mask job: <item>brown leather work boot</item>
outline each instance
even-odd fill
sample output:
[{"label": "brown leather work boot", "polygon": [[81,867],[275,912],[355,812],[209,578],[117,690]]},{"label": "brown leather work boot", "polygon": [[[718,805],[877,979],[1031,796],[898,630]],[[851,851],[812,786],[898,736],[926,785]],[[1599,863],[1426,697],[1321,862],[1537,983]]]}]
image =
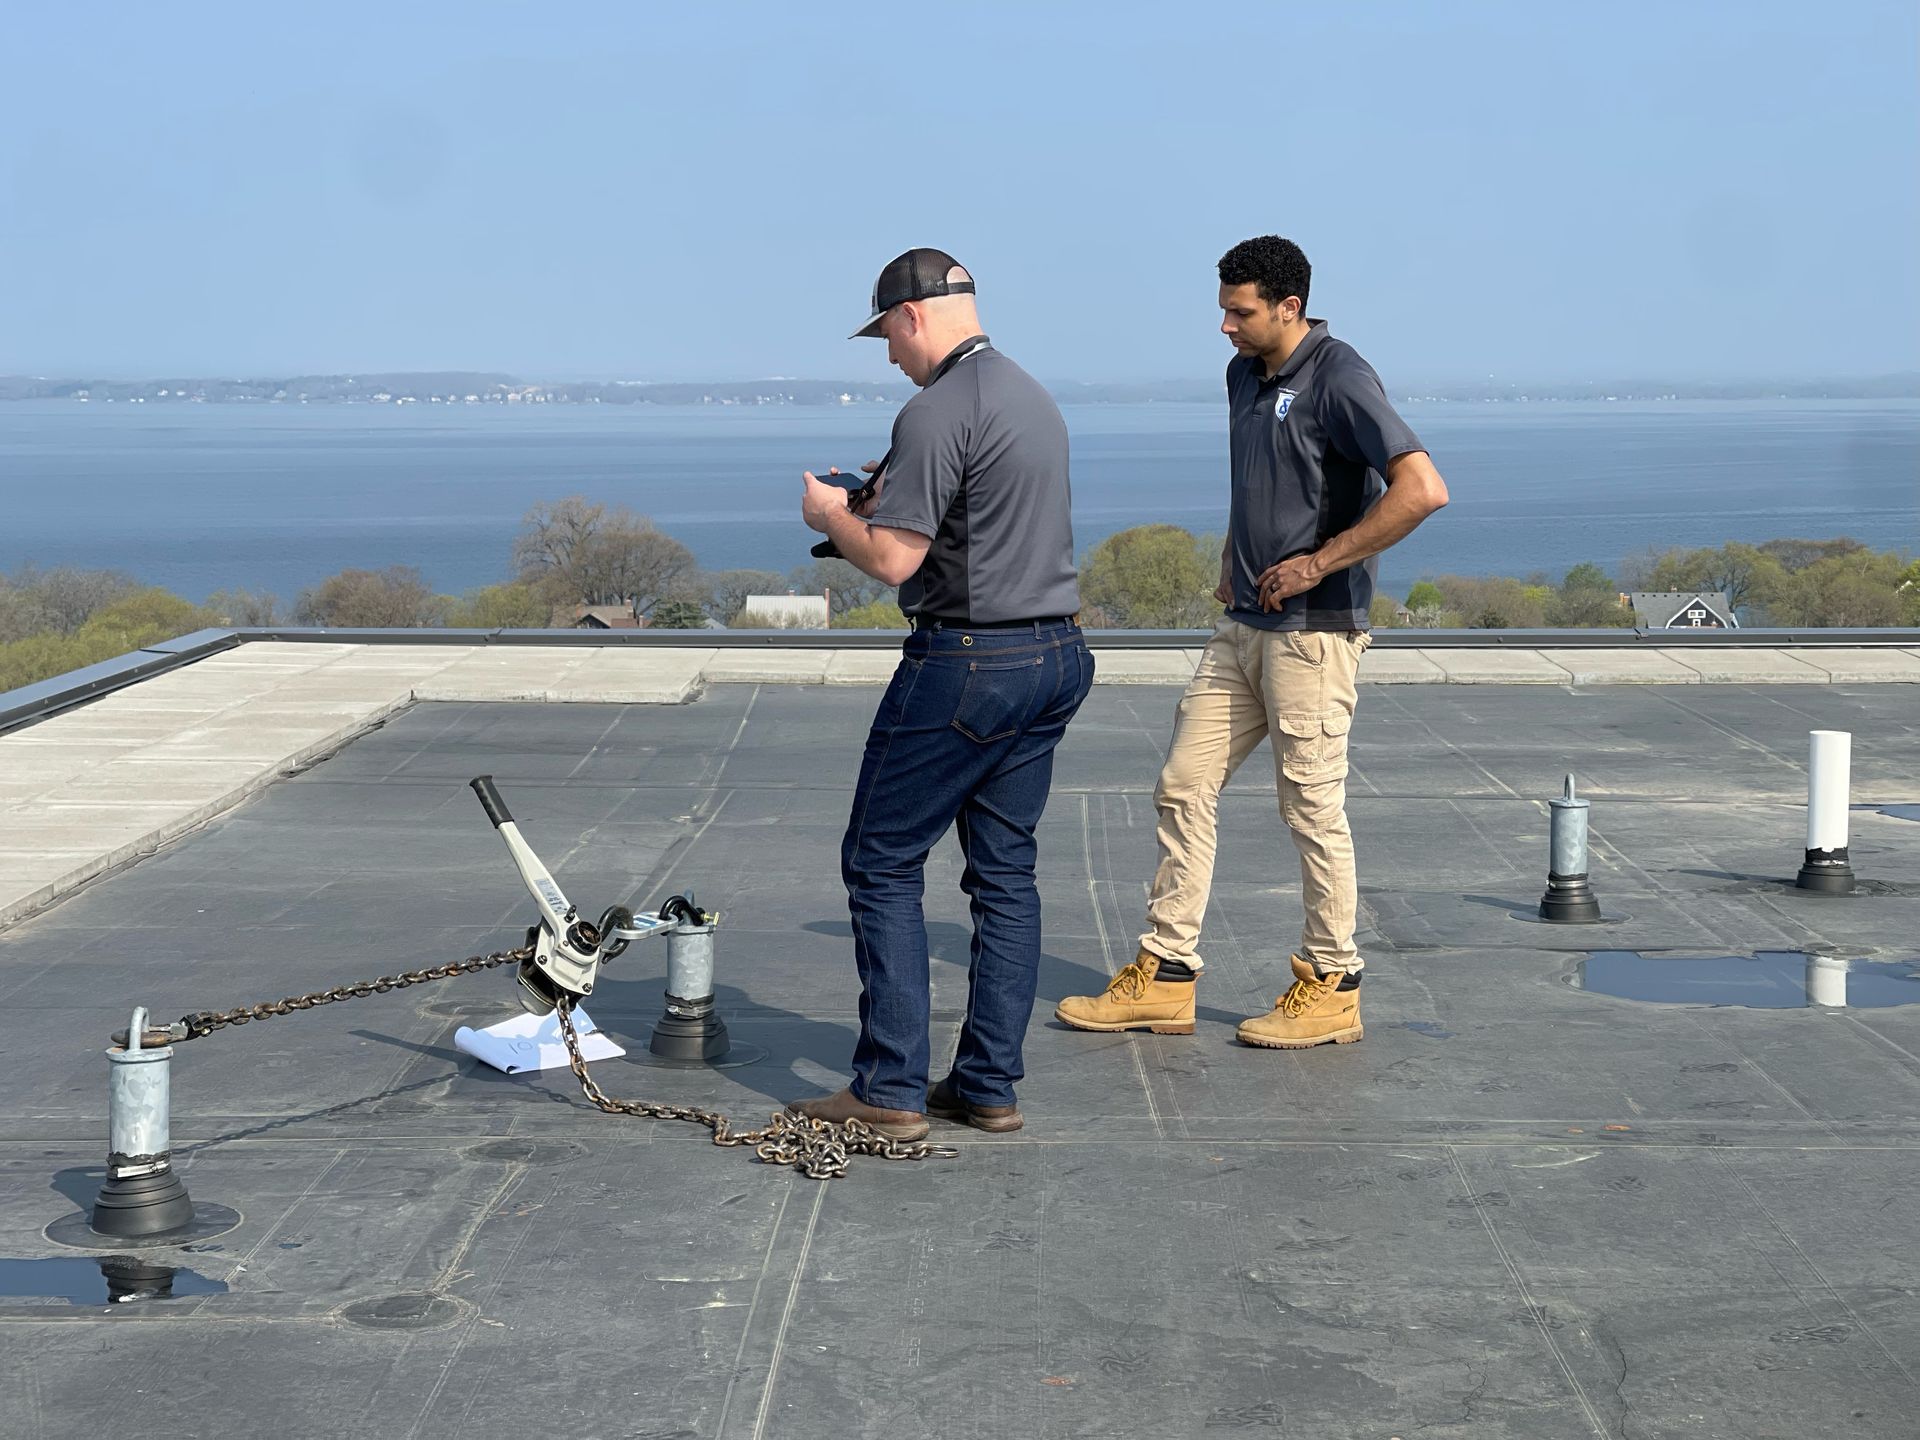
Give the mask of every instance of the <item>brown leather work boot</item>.
[{"label": "brown leather work boot", "polygon": [[956,1121],[990,1133],[1005,1133],[1020,1130],[1025,1122],[1016,1105],[996,1106],[977,1105],[959,1096],[953,1089],[949,1079],[944,1079],[930,1088],[926,1114],[935,1118]]},{"label": "brown leather work boot", "polygon": [[1145,1029],[1157,1034],[1192,1034],[1195,1030],[1195,998],[1197,975],[1173,983],[1155,978],[1161,963],[1158,957],[1143,947],[1133,962],[1122,968],[1102,995],[1066,997],[1056,1008],[1055,1017],[1072,1028],[1089,1031],[1112,1032]]},{"label": "brown leather work boot", "polygon": [[931,1127],[923,1113],[880,1108],[869,1105],[855,1097],[848,1087],[832,1095],[811,1100],[791,1102],[786,1108],[788,1113],[833,1123],[860,1119],[886,1138],[903,1141],[919,1140],[928,1135]]},{"label": "brown leather work boot", "polygon": [[[1297,955],[1290,958],[1296,982],[1277,1000],[1275,1009],[1267,1015],[1242,1021],[1236,1033],[1242,1043],[1254,1046],[1285,1049],[1306,1048],[1329,1043],[1351,1043],[1364,1037],[1359,1015],[1359,979],[1337,972],[1322,977]],[[1351,977],[1353,984],[1341,988]]]}]

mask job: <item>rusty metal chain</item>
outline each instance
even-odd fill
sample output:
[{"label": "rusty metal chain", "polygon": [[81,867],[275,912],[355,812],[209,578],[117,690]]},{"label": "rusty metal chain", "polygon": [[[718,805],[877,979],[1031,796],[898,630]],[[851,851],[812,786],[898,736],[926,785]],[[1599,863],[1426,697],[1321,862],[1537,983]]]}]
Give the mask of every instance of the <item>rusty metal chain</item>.
[{"label": "rusty metal chain", "polygon": [[[474,956],[436,966],[339,985],[323,990],[223,1011],[194,1011],[169,1026],[150,1026],[141,1040],[143,1048],[203,1037],[223,1028],[278,1017],[330,1004],[483,971],[525,960],[533,954],[532,945]],[[128,1044],[126,1031],[115,1031],[112,1038],[118,1046]]]},{"label": "rusty metal chain", "polygon": [[717,1146],[752,1146],[762,1162],[792,1166],[811,1179],[833,1179],[846,1175],[852,1154],[866,1154],[886,1159],[915,1161],[958,1156],[955,1148],[924,1140],[908,1142],[890,1139],[863,1121],[827,1122],[786,1112],[776,1112],[762,1129],[735,1134],[727,1116],[702,1108],[608,1098],[588,1073],[568,1005],[563,1003],[555,1011],[574,1075],[587,1099],[603,1113],[676,1120],[707,1126]]},{"label": "rusty metal chain", "polygon": [[[927,1141],[903,1142],[886,1137],[861,1120],[832,1123],[780,1112],[761,1129],[734,1134],[727,1116],[694,1107],[609,1098],[588,1074],[568,1004],[561,1004],[555,1011],[568,1052],[570,1067],[588,1101],[604,1113],[675,1120],[707,1126],[717,1146],[752,1146],[762,1162],[793,1166],[812,1179],[844,1177],[853,1153],[900,1160],[955,1157],[957,1149]],[[221,1029],[490,969],[528,959],[534,947],[524,946],[257,1004],[220,1011],[195,1011],[169,1026],[148,1026],[141,1039],[143,1049],[203,1037]],[[129,1044],[126,1031],[112,1035],[116,1045]]]},{"label": "rusty metal chain", "polygon": [[253,1020],[277,1017],[341,1001],[407,988],[414,985],[480,972],[502,965],[523,961],[533,954],[533,946],[523,946],[511,950],[492,952],[441,965],[343,985],[275,1001],[218,1012],[202,1011],[183,1017],[188,1038],[199,1038],[226,1026],[243,1025]]}]

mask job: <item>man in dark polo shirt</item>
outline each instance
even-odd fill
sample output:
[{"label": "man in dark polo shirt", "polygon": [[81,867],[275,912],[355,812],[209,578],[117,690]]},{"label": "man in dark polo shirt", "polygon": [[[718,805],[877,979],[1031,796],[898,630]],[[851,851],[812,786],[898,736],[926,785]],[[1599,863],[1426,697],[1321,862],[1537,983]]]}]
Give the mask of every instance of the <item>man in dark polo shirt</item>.
[{"label": "man in dark polo shirt", "polygon": [[[1013,1086],[1023,1077],[1022,1047],[1036,992],[1041,939],[1035,831],[1051,787],[1053,751],[1093,682],[1093,662],[1077,624],[1066,427],[1047,392],[980,334],[970,275],[943,251],[916,248],[883,269],[861,335],[886,339],[889,359],[921,389],[896,416],[888,458],[864,467],[879,474],[880,489],[861,515],[850,512],[845,489],[804,476],[803,519],[865,573],[895,586],[914,628],[870,729],[841,855],[863,996],[850,1087],[789,1109],[828,1121],[863,1120],[893,1139],[916,1139],[928,1133],[927,1113],[997,1132],[1021,1127]],[[926,856],[951,826],[957,833],[974,924],[969,999],[951,1072],[929,1089],[929,960],[921,900]]]},{"label": "man in dark polo shirt", "polygon": [[1281,814],[1299,853],[1304,921],[1299,949],[1290,959],[1290,984],[1271,1013],[1243,1021],[1237,1038],[1253,1046],[1289,1049],[1360,1040],[1361,958],[1354,945],[1357,899],[1354,852],[1344,807],[1348,734],[1357,702],[1356,677],[1366,647],[1377,557],[1447,502],[1447,490],[1421,443],[1391,406],[1373,369],[1321,321],[1305,317],[1311,270],[1299,247],[1275,235],[1236,245],[1219,263],[1221,326],[1237,353],[1226,372],[1230,420],[1231,510],[1217,596],[1226,607],[1179,705],[1172,742],[1155,793],[1159,858],[1138,953],[1101,996],[1067,998],[1055,1012],[1065,1024],[1087,1030],[1193,1033],[1200,958],[1196,951],[1214,867],[1218,791],[1263,738],[1272,738]]}]

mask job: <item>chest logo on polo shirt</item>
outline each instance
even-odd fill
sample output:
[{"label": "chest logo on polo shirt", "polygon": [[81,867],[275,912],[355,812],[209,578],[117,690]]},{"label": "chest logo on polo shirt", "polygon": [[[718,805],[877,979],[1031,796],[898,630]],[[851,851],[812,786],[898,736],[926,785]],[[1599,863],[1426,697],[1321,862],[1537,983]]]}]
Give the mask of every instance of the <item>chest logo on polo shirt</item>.
[{"label": "chest logo on polo shirt", "polygon": [[1284,423],[1292,403],[1297,396],[1297,392],[1283,389],[1277,391],[1274,407],[1274,417],[1276,424]]}]

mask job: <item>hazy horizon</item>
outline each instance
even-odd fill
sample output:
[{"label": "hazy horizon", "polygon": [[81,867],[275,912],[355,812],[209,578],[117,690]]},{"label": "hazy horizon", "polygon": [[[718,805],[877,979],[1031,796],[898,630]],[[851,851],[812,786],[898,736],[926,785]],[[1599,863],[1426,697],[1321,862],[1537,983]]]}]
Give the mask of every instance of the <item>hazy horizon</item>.
[{"label": "hazy horizon", "polygon": [[880,264],[910,244],[941,244],[976,272],[985,329],[1032,373],[1094,384],[1216,377],[1229,355],[1216,330],[1214,262],[1238,239],[1275,230],[1301,242],[1316,267],[1310,308],[1372,360],[1390,386],[1881,377],[1920,370],[1919,8],[1895,0],[1855,0],[1815,11],[1779,0],[1574,8],[1495,0],[1438,8],[1405,0],[1268,12],[1222,5],[970,6],[917,46],[890,4],[844,3],[825,15],[755,2],[713,11],[585,3],[550,12],[439,0],[400,9],[347,0],[314,12],[211,3],[182,8],[18,9],[0,60],[0,307],[0,374],[139,378],[487,371],[560,380],[895,379],[878,343],[849,341]]},{"label": "hazy horizon", "polygon": [[[376,365],[329,371],[314,371],[272,366],[217,368],[201,372],[123,373],[96,366],[65,370],[0,370],[0,380],[81,381],[126,385],[181,380],[250,380],[362,376],[399,379],[441,375],[495,375],[529,383],[559,385],[581,384],[646,386],[739,385],[762,383],[820,384],[830,382],[910,386],[900,373],[853,375],[851,371],[798,374],[751,373],[690,375],[682,377],[644,376],[619,373],[548,373],[523,366],[497,369],[472,366],[453,366],[418,369]],[[1540,387],[1670,383],[1682,386],[1717,387],[1910,382],[1920,395],[1920,369],[1806,373],[1764,368],[1738,372],[1684,376],[1666,373],[1576,375],[1382,376],[1389,389],[1464,388],[1511,385]],[[1231,351],[1224,354],[1218,371],[1182,375],[1166,374],[1104,380],[1072,375],[1041,375],[1047,385],[1143,388],[1217,384]]]},{"label": "hazy horizon", "polygon": [[[284,598],[345,568],[417,567],[435,592],[457,593],[510,578],[512,539],[532,504],[576,494],[646,515],[709,570],[804,566],[813,537],[799,521],[793,496],[801,467],[853,466],[882,452],[893,407],[490,405],[87,405],[56,402],[0,409],[0,462],[10,522],[0,529],[0,572],[112,563],[196,601],[219,589],[271,590]],[[1562,573],[1575,563],[1596,562],[1611,572],[1645,549],[1852,535],[1876,548],[1920,553],[1914,478],[1920,471],[1920,401],[1889,402],[1742,401],[1687,404],[1422,404],[1403,408],[1454,490],[1446,523],[1425,526],[1380,558],[1383,584],[1403,587],[1423,575]],[[1221,404],[1213,402],[1061,405],[1073,450],[1073,536],[1078,553],[1135,524],[1172,523],[1200,535],[1225,529],[1231,488]],[[74,496],[85,495],[86,523],[75,523]]]}]

